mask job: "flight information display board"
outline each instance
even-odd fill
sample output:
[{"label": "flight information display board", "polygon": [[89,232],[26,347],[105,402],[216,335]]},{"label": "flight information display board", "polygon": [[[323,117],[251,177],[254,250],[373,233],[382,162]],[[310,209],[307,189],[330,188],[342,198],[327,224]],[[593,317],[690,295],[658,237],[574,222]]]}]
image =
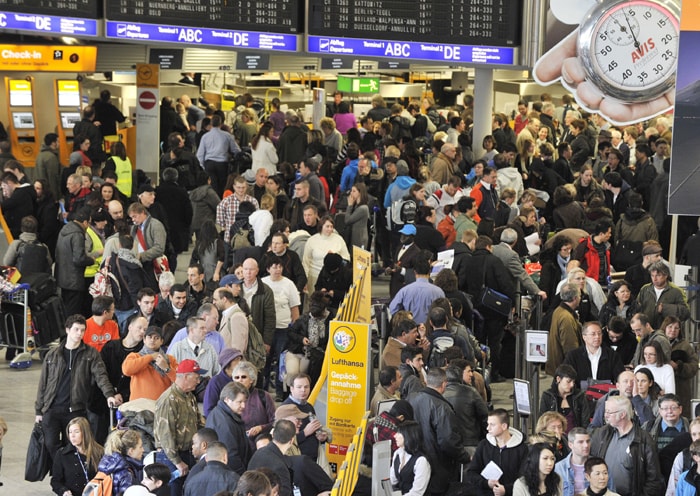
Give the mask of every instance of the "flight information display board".
[{"label": "flight information display board", "polygon": [[5,0],[0,7],[2,11],[20,12],[29,14],[50,15],[55,15],[65,17],[72,17],[94,19],[100,18],[102,1],[98,0]]},{"label": "flight information display board", "polygon": [[377,40],[407,41],[467,45],[479,45],[501,47],[514,47],[520,44],[522,25],[522,0],[333,0],[309,0],[308,21],[308,31],[310,35]]},{"label": "flight information display board", "polygon": [[98,0],[5,0],[0,7],[0,29],[6,29],[44,33],[55,33],[64,35],[85,36],[98,36],[98,26],[97,19],[102,18],[102,2]]},{"label": "flight information display board", "polygon": [[210,0],[206,2],[199,0],[179,0],[175,3],[162,0],[106,0],[105,5],[105,33],[108,38],[133,41],[176,43],[192,45],[206,45],[218,47],[288,51],[298,51],[303,25],[303,16],[300,11],[303,0],[276,0],[237,2],[226,0]]},{"label": "flight information display board", "polygon": [[304,3],[300,0],[275,0],[236,2],[225,0],[210,0],[206,2],[199,0],[179,0],[175,2],[160,0],[107,0],[105,4],[105,16],[108,20],[208,28],[214,29],[245,30],[279,33],[298,34],[303,31],[301,8]]}]

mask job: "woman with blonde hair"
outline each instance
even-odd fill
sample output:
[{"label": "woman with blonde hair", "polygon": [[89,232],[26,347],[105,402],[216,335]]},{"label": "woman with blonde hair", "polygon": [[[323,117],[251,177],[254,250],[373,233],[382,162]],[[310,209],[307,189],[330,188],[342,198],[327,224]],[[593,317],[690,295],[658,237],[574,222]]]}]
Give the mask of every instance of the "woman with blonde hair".
[{"label": "woman with blonde hair", "polygon": [[103,456],[104,450],[94,439],[88,419],[82,417],[76,417],[69,422],[66,430],[69,444],[59,450],[54,457],[51,480],[52,491],[59,496],[80,496],[88,482],[95,476],[98,470],[98,463]]},{"label": "woman with blonde hair", "polygon": [[274,221],[273,211],[275,208],[275,197],[269,193],[264,193],[261,198],[260,204],[260,208],[251,214],[249,218],[249,222],[252,227],[254,232],[255,244],[261,247],[269,235],[271,227]]},{"label": "woman with blonde hair", "polygon": [[113,494],[119,496],[130,486],[141,483],[143,466],[142,462],[144,451],[141,435],[135,430],[130,429],[126,430],[115,430],[109,435],[105,444],[105,453],[98,465],[98,470],[112,476],[113,484]]}]

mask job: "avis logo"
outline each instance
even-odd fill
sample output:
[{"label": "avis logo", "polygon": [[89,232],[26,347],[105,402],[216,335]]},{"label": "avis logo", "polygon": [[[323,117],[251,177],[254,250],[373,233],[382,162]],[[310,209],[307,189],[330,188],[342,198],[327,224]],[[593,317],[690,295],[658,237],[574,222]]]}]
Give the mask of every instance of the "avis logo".
[{"label": "avis logo", "polygon": [[336,330],[333,336],[333,344],[337,351],[343,353],[347,353],[351,351],[354,347],[356,343],[356,338],[352,330],[346,327],[341,327]]}]

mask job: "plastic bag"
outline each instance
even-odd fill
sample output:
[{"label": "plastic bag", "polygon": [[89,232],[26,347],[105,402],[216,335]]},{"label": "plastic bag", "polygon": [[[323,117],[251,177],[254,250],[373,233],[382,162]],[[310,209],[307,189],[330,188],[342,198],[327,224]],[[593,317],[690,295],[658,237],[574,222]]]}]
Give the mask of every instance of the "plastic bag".
[{"label": "plastic bag", "polygon": [[30,438],[27,452],[25,468],[25,481],[34,482],[42,481],[49,471],[49,463],[50,457],[44,441],[44,433],[42,424],[38,422],[34,424]]}]

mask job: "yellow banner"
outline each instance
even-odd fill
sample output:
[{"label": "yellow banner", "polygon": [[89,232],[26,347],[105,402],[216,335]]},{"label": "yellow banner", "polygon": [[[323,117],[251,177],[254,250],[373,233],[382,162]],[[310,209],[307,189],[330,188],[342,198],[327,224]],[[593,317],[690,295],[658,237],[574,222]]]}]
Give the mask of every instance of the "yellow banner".
[{"label": "yellow banner", "polygon": [[368,391],[371,366],[369,328],[367,324],[333,321],[330,325],[330,340],[328,348],[330,360],[327,379],[327,424],[333,434],[333,442],[329,444],[328,451],[329,461],[340,465],[345,456],[359,425],[368,408]]},{"label": "yellow banner", "polygon": [[32,71],[55,72],[94,72],[96,67],[97,47],[83,46],[4,45],[0,46],[0,71]]},{"label": "yellow banner", "polygon": [[359,294],[359,302],[357,302],[357,311],[354,321],[370,324],[371,320],[371,270],[372,258],[371,253],[356,246],[353,246],[353,281],[357,283],[358,279],[362,278],[357,290]]}]

